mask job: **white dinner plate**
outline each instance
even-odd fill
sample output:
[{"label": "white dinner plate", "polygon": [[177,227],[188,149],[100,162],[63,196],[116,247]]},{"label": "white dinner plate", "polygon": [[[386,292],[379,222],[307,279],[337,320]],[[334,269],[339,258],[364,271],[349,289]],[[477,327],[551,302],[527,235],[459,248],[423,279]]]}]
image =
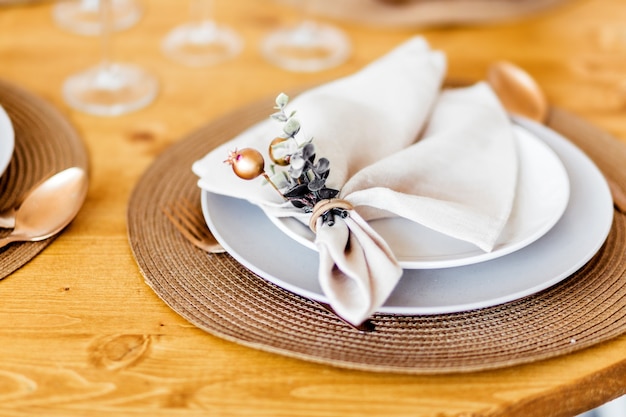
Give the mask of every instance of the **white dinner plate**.
[{"label": "white dinner plate", "polygon": [[[519,161],[518,182],[516,197],[510,218],[492,252],[486,252],[471,243],[448,236],[406,219],[396,217],[371,221],[370,224],[389,245],[403,269],[420,269],[443,268],[467,265],[497,258],[518,250],[537,240],[553,227],[563,214],[569,200],[569,178],[561,161],[552,149],[529,131],[514,124]],[[278,228],[298,242],[313,250],[317,250],[314,242],[315,236],[306,224],[292,217],[277,217],[268,215]]]},{"label": "white dinner plate", "polygon": [[[517,123],[551,147],[562,162],[568,174],[570,185],[570,196],[567,208],[555,226],[533,243],[506,256],[472,265],[438,269],[406,269],[396,288],[379,311],[404,315],[453,313],[496,305],[530,295],[554,285],[572,274],[596,254],[608,235],[613,219],[613,202],[605,179],[593,162],[573,144],[552,130],[528,120],[516,119]],[[277,228],[258,207],[242,200],[213,194],[203,191],[201,199],[205,217],[209,226],[219,241],[236,260],[256,274],[281,287],[303,296],[324,302],[328,301],[321,289],[317,279],[318,253],[295,242]]]},{"label": "white dinner plate", "polygon": [[2,106],[0,106],[0,176],[3,174],[11,160],[14,149],[14,132],[13,127],[8,115]]}]

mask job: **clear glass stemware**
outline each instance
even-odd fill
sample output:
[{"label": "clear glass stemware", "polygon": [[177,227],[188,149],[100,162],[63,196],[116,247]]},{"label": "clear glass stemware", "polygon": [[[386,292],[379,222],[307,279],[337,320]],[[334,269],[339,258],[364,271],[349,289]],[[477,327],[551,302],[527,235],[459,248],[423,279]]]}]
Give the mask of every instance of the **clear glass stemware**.
[{"label": "clear glass stemware", "polygon": [[68,104],[76,109],[87,113],[104,116],[115,116],[139,109],[151,103],[156,96],[158,89],[158,81],[154,76],[137,66],[129,64],[111,61],[111,0],[101,0],[100,8],[101,26],[101,61],[97,66],[69,77],[63,85],[63,95]]},{"label": "clear glass stemware", "polygon": [[172,29],[166,36],[162,44],[163,53],[171,59],[184,65],[197,67],[213,65],[240,54],[243,44],[240,38],[234,31],[227,27],[218,25],[213,16],[214,0],[191,0],[189,5],[190,9],[190,18],[188,22]]},{"label": "clear glass stemware", "polygon": [[[83,35],[99,35],[101,32],[100,6],[101,0],[64,0],[55,4],[53,8],[53,16],[56,23],[62,28],[71,32]],[[138,3],[134,0],[111,0],[111,28],[114,30],[121,30],[126,29],[134,25],[140,18],[142,14],[142,9]]]},{"label": "clear glass stemware", "polygon": [[280,28],[269,34],[263,41],[261,45],[261,51],[268,61],[287,70],[301,72],[314,72],[334,67],[344,62],[349,56],[351,49],[350,42],[344,32],[334,26],[319,22],[311,18],[310,6],[312,0],[301,0],[302,16],[299,23],[293,27]]}]

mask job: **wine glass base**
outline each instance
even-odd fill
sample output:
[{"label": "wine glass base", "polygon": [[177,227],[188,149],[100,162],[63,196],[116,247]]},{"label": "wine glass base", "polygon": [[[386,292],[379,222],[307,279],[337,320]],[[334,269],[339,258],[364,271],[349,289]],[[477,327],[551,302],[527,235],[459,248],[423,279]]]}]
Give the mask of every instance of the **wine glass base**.
[{"label": "wine glass base", "polygon": [[140,109],[151,103],[155,98],[158,91],[158,82],[156,78],[142,69],[132,65],[115,63],[104,66],[103,65],[69,77],[63,85],[63,95],[67,103],[72,107],[83,112],[100,116],[116,116]]},{"label": "wine glass base", "polygon": [[182,25],[173,29],[165,38],[162,44],[163,53],[171,59],[182,64],[193,67],[198,67],[214,65],[238,55],[242,51],[243,44],[240,38],[233,31],[226,27],[219,27],[210,22],[203,24],[190,24]]},{"label": "wine glass base", "polygon": [[346,61],[351,51],[350,42],[343,32],[332,26],[309,22],[305,22],[294,28],[280,29],[267,36],[262,43],[261,50],[265,58],[270,62],[284,69],[297,72],[313,72],[331,68],[339,65]]},{"label": "wine glass base", "polygon": [[[62,28],[70,32],[82,35],[94,36],[100,34],[102,30],[102,26],[98,0],[85,1],[79,0],[65,0],[56,4],[53,9],[53,16],[56,23]],[[142,14],[142,9],[135,1],[129,0],[112,0],[111,5],[111,29],[118,31],[126,29],[134,25],[140,18]]]}]

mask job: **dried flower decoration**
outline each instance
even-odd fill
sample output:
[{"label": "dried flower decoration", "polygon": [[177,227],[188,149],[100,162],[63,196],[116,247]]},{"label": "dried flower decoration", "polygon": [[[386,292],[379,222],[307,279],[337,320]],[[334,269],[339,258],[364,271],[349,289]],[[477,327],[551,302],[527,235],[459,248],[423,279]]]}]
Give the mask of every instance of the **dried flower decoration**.
[{"label": "dried flower decoration", "polygon": [[321,216],[324,222],[330,225],[334,224],[334,216],[339,214],[342,218],[347,216],[345,204],[335,207],[328,205],[328,201],[333,199],[339,194],[338,190],[326,187],[326,181],[330,172],[330,161],[326,158],[319,158],[316,162],[316,153],[312,138],[301,138],[297,135],[301,129],[300,121],[295,117],[295,110],[288,115],[285,111],[289,99],[286,94],[282,93],[277,96],[274,109],[278,110],[270,117],[283,124],[281,136],[275,138],[270,142],[268,152],[273,163],[270,167],[272,175],[268,175],[265,171],[265,162],[261,154],[257,150],[250,148],[230,152],[226,162],[231,164],[236,175],[244,179],[252,179],[262,175],[279,193],[284,199],[289,201],[293,206],[307,212],[314,212],[316,205],[327,207],[322,213],[318,213],[315,217]]},{"label": "dried flower decoration", "polygon": [[286,199],[264,171],[264,159],[260,152],[252,148],[245,148],[241,150],[230,151],[227,158],[224,162],[230,164],[236,175],[243,179],[248,180],[263,176],[284,199]]}]

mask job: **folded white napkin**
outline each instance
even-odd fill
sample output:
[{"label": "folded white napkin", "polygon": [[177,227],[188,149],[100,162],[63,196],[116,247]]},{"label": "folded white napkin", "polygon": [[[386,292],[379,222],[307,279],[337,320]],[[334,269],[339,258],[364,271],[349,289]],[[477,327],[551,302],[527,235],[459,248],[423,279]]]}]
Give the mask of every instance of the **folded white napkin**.
[{"label": "folded white napkin", "polygon": [[[439,52],[431,50],[423,38],[415,37],[353,75],[305,92],[291,102],[288,109],[295,110],[302,126],[299,136],[313,138],[317,156],[330,159],[330,174],[325,185],[341,191],[339,197],[354,206],[347,217],[330,226],[317,218],[316,241],[320,257],[319,278],[323,291],[338,314],[354,324],[362,322],[382,305],[401,277],[402,271],[388,246],[368,224],[369,220],[389,216],[402,216],[448,235],[471,242],[487,252],[491,250],[508,219],[514,200],[517,177],[517,158],[512,129],[508,117],[487,84],[440,92],[445,70],[445,57]],[[233,174],[231,167],[223,163],[229,151],[249,147],[259,150],[270,161],[266,151],[271,140],[280,134],[281,126],[269,119],[254,126],[193,164],[193,171],[200,177],[198,186],[211,192],[243,198],[261,206],[269,215],[298,217],[306,221],[310,215],[285,203],[271,187],[262,185],[263,179],[245,181]]]}]

